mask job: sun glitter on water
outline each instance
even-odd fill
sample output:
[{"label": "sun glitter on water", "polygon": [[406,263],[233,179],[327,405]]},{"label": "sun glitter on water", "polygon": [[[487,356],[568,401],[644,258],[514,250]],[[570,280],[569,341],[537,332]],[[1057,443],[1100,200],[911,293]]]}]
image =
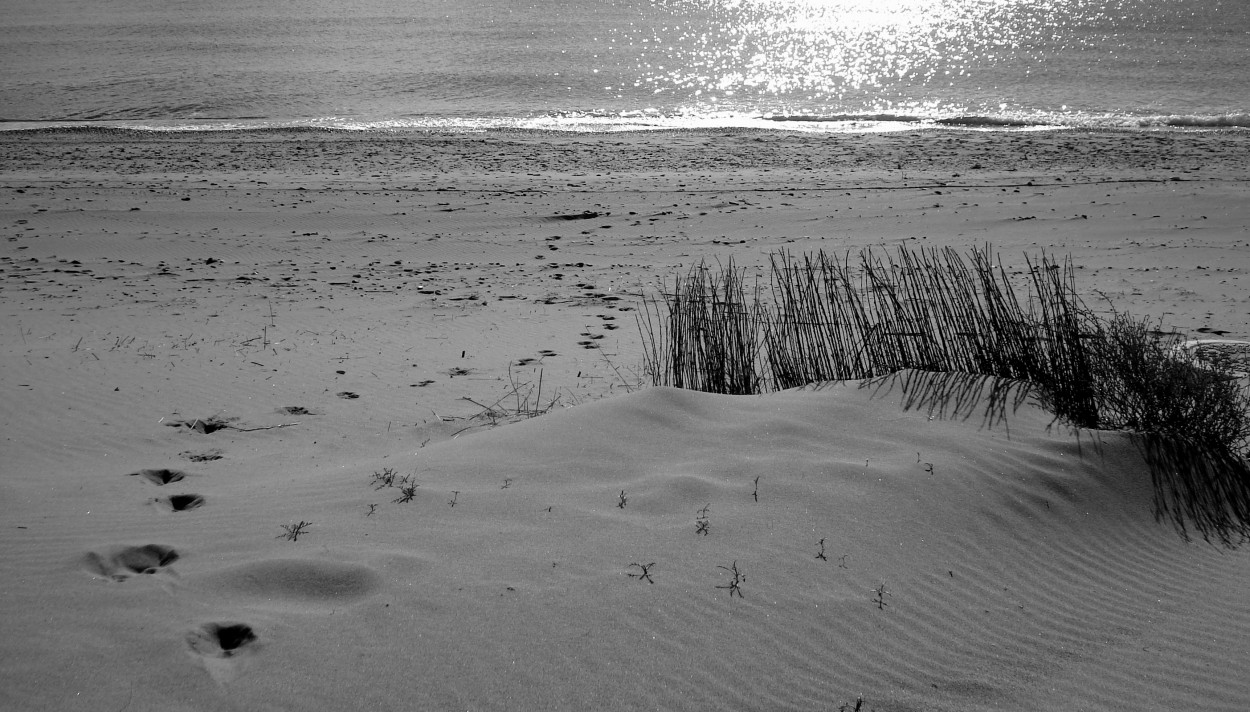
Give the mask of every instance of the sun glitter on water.
[{"label": "sun glitter on water", "polygon": [[[1048,29],[1074,0],[685,0],[652,5],[670,12],[670,24],[648,28],[649,34],[630,34],[641,29],[626,30],[624,40],[638,52],[635,91],[650,89],[659,101],[685,99],[695,112],[769,107],[781,115],[795,107],[845,113],[881,112],[930,114],[995,107],[999,84],[1030,75],[1033,57],[1041,50],[1053,51],[1056,35]],[[980,105],[967,104],[969,84],[985,98]],[[948,103],[953,84],[961,84],[959,106]]]}]

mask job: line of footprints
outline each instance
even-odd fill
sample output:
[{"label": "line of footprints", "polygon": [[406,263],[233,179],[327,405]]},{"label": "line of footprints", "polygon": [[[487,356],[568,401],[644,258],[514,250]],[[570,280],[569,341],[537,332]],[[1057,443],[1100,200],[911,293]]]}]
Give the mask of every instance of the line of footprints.
[{"label": "line of footprints", "polygon": [[[181,557],[173,547],[160,544],[146,544],[137,546],[116,547],[102,552],[89,552],[85,558],[88,571],[117,582],[123,582],[138,575],[160,575]],[[259,640],[253,628],[245,623],[217,621],[206,623],[186,635],[186,642],[192,652],[203,657],[219,659],[230,658]],[[180,493],[155,498],[153,503],[175,513],[192,511],[206,505],[206,499],[202,494]],[[162,487],[183,481],[187,476],[185,472],[175,469],[142,469],[129,475],[156,486]],[[183,454],[194,461],[206,461],[220,458],[220,454],[211,452],[199,455]]]}]

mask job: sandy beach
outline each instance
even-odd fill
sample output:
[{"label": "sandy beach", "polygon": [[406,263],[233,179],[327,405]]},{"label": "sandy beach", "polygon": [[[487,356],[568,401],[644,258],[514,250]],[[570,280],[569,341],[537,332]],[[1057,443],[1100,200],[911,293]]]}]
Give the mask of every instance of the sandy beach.
[{"label": "sandy beach", "polygon": [[1250,706],[1250,555],[1182,535],[1156,513],[1153,481],[1130,433],[1069,430],[1031,401],[999,420],[907,407],[923,375],[754,396],[720,396],[648,386],[637,319],[642,300],[702,259],[762,270],[773,250],[853,252],[865,247],[993,247],[1009,270],[1023,273],[1026,254],[1071,255],[1088,304],[1151,318],[1194,339],[1250,339],[1250,132],[966,131],[830,134],[711,130],[620,134],[260,132],[0,132],[0,385],[0,621],[0,708],[16,710],[840,710],[1111,710],[1243,710]]}]

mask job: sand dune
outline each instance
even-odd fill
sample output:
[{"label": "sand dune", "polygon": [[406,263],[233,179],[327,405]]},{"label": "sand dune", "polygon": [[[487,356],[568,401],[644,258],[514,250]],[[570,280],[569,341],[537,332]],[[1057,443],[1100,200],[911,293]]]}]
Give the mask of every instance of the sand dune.
[{"label": "sand dune", "polygon": [[770,249],[853,249],[863,245],[995,243],[1009,265],[1028,249],[1073,253],[1086,291],[1205,339],[1250,340],[1246,295],[1246,139],[1190,136],[944,133],[846,139],[690,132],[673,136],[362,139],[300,135],[266,139],[1,136],[2,400],[0,708],[17,710],[688,709],[885,710],[1244,710],[1250,701],[1250,561],[1245,552],[1186,538],[1157,509],[1159,496],[1137,435],[1068,429],[1012,385],[919,372],[747,398],[642,386],[637,301],[675,268],[722,256],[759,266]]},{"label": "sand dune", "polygon": [[[717,396],[652,388],[386,458],[247,482],[216,466],[162,487],[205,494],[209,502],[193,512],[125,514],[156,486],[101,473],[81,499],[100,502],[117,481],[132,491],[94,512],[28,520],[20,549],[91,548],[83,561],[27,565],[8,595],[33,615],[10,620],[5,657],[18,664],[50,657],[73,676],[74,688],[7,688],[18,708],[69,706],[72,692],[120,702],[134,688],[143,708],[250,709],[277,700],[290,709],[355,707],[506,708],[822,709],[862,697],[876,709],[1238,708],[1250,693],[1243,671],[1248,620],[1242,590],[1250,564],[1209,545],[1184,542],[1170,526],[1155,521],[1149,475],[1130,435],[1068,431],[1029,403],[998,417],[979,412],[943,418],[903,403],[923,374],[904,374],[892,383],[842,384],[760,397]],[[419,485],[406,503],[399,483],[383,488],[373,481],[383,462]],[[295,541],[268,536],[297,515],[313,524]]]}]

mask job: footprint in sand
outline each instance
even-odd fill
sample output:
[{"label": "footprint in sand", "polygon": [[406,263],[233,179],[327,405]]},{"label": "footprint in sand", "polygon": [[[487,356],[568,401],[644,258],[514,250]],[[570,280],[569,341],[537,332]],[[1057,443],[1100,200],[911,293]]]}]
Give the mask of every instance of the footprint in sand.
[{"label": "footprint in sand", "polygon": [[172,419],[164,423],[167,427],[184,428],[204,434],[210,434],[224,429],[236,427],[232,424],[238,419],[233,417],[225,418],[217,416],[210,416],[209,418],[179,419]]},{"label": "footprint in sand", "polygon": [[212,622],[203,625],[187,634],[185,640],[190,653],[201,663],[212,678],[219,684],[228,683],[240,674],[242,659],[259,650],[259,636],[250,625],[239,622]]},{"label": "footprint in sand", "polygon": [[119,547],[102,553],[89,551],[84,558],[84,564],[89,572],[120,582],[137,575],[151,575],[169,571],[168,567],[181,557],[173,547],[156,544],[148,544],[140,546]]},{"label": "footprint in sand", "polygon": [[174,512],[182,512],[196,509],[206,504],[206,500],[204,496],[197,494],[179,494],[166,497],[158,498],[154,501]]},{"label": "footprint in sand", "polygon": [[[155,498],[154,502],[176,512],[188,511],[202,506],[207,502],[203,495],[185,493]],[[161,486],[184,480],[187,473],[178,470],[166,469],[145,469],[130,474],[156,485]]]},{"label": "footprint in sand", "polygon": [[129,474],[129,476],[136,476],[158,486],[162,486],[175,482],[181,481],[186,477],[186,473],[182,471],[173,469],[144,469]]},{"label": "footprint in sand", "polygon": [[192,651],[201,656],[217,658],[229,658],[247,650],[257,642],[258,638],[253,628],[247,624],[234,622],[216,622],[206,624],[188,634],[186,640]]}]

